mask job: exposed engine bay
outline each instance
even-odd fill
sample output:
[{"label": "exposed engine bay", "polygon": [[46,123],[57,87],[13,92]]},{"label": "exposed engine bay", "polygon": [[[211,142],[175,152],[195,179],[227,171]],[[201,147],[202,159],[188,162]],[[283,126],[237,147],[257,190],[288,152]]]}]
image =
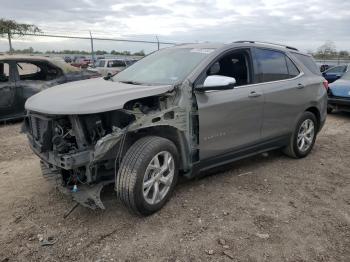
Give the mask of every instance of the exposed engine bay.
[{"label": "exposed engine bay", "polygon": [[[34,112],[28,112],[25,122],[26,131],[33,151],[40,157],[44,176],[50,177],[54,176],[56,185],[63,193],[71,195],[73,199],[83,205],[94,209],[98,207],[105,209],[100,199],[100,193],[104,185],[113,183],[122,157],[133,142],[146,134],[152,127],[152,134],[159,132],[168,134],[169,138],[183,145],[187,144],[184,135],[179,138],[178,133],[189,130],[188,114],[186,114],[186,110],[178,106],[174,106],[176,97],[175,93],[168,93],[163,95],[143,98],[127,102],[122,109],[102,113],[81,115],[45,115]],[[188,163],[184,163],[181,167],[185,168]]]}]

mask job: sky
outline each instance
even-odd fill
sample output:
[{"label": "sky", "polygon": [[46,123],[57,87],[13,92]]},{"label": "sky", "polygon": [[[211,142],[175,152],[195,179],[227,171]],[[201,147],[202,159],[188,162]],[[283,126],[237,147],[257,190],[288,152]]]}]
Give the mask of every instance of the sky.
[{"label": "sky", "polygon": [[[296,47],[305,51],[309,50],[314,51],[327,40],[331,40],[335,43],[337,50],[350,50],[350,1],[346,0],[201,0],[131,0],[127,1],[123,0],[16,0],[7,1],[2,0],[0,11],[0,18],[13,19],[22,23],[36,24],[45,33],[70,35],[75,36],[88,36],[90,30],[95,37],[153,40],[158,36],[161,41],[169,41],[179,43],[208,42],[222,42],[226,43],[241,40],[255,40],[280,43]],[[31,47],[39,51],[71,49],[90,50],[90,44],[89,40],[72,40],[35,37],[24,37],[13,41],[14,48],[19,49]],[[158,47],[154,44],[127,43],[104,41],[95,41],[95,49],[106,50],[124,50],[135,51],[144,50],[149,53]],[[0,52],[8,49],[7,39],[0,39]]]}]

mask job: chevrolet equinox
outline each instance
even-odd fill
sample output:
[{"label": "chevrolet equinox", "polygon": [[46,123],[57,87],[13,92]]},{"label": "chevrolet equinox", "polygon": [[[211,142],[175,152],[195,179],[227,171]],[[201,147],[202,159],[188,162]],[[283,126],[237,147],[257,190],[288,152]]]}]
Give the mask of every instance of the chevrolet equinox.
[{"label": "chevrolet equinox", "polygon": [[94,208],[105,208],[99,196],[102,188],[113,183],[117,196],[128,209],[139,215],[149,215],[159,210],[168,201],[180,175],[191,179],[202,171],[240,159],[271,150],[282,149],[289,157],[302,158],[308,155],[312,149],[317,135],[325,122],[327,110],[327,92],[328,84],[322,76],[311,56],[300,52],[296,48],[274,44],[251,41],[240,41],[230,44],[212,44],[208,43],[179,45],[152,53],[116,75],[103,78],[68,83],[45,90],[29,98],[26,103],[27,114],[25,124],[30,145],[33,151],[39,156],[43,175],[55,183],[61,190],[83,206]]}]

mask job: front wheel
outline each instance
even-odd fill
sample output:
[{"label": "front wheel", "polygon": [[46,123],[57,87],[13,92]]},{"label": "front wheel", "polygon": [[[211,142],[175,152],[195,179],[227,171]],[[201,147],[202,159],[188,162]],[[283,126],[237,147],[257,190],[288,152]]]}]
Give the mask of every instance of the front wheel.
[{"label": "front wheel", "polygon": [[173,142],[165,138],[153,136],[149,136],[140,139],[131,146],[123,158],[121,165],[118,171],[115,188],[118,197],[127,208],[137,214],[145,215],[149,215],[157,211],[163,207],[168,200],[176,184],[178,176],[178,164],[179,158],[177,149]]},{"label": "front wheel", "polygon": [[316,139],[317,131],[317,122],[316,118],[314,114],[310,112],[304,112],[304,113],[299,120],[291,137],[289,145],[284,149],[284,153],[289,156],[295,158],[302,158],[308,155],[311,151],[314,145]]}]

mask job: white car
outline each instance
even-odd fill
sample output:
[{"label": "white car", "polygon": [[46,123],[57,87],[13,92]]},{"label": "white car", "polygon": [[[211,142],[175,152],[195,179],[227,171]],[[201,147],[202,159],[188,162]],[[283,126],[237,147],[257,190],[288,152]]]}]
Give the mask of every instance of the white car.
[{"label": "white car", "polygon": [[128,66],[134,63],[135,61],[136,60],[118,59],[101,59],[96,62],[95,67],[89,67],[88,70],[92,71],[97,72],[103,76],[113,75],[120,72]]}]

